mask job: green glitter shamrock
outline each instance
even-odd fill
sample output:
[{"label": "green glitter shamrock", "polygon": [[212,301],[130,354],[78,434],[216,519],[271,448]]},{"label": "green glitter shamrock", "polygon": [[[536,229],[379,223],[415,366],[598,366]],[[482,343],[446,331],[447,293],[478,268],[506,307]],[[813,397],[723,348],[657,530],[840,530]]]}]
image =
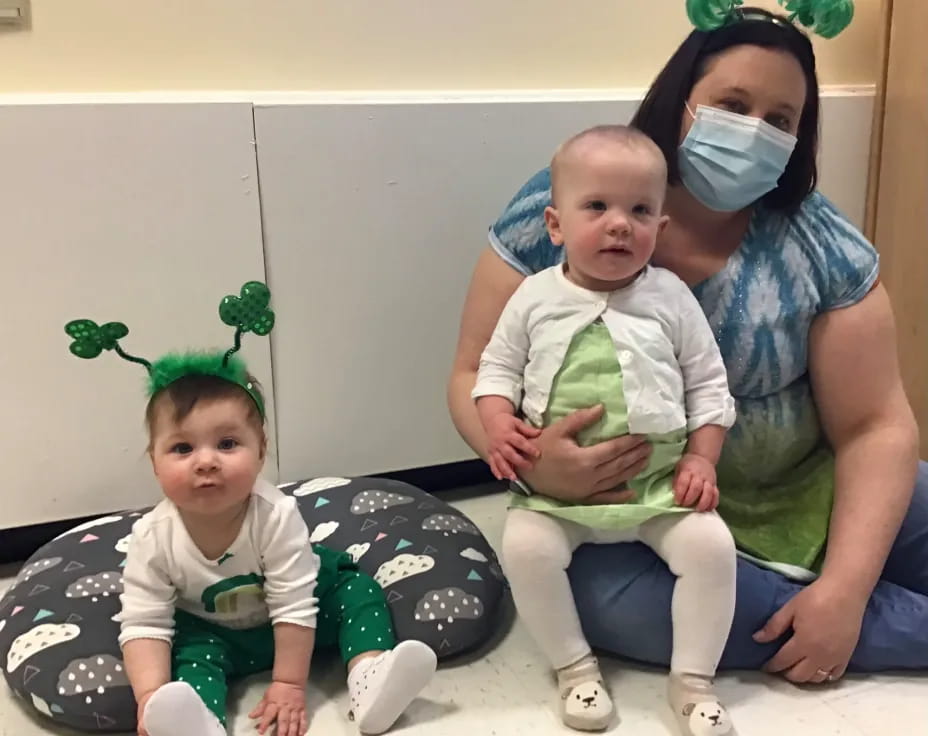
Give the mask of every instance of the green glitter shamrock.
[{"label": "green glitter shamrock", "polygon": [[252,396],[262,416],[266,415],[262,397],[251,378],[244,363],[233,355],[241,348],[241,336],[248,331],[263,336],[269,334],[275,323],[275,313],[269,308],[270,292],[266,285],[257,281],[250,281],[243,285],[238,296],[229,295],[223,298],[218,309],[223,323],[236,328],[234,346],[227,351],[217,350],[175,352],[164,355],[153,362],[123,352],[118,342],[130,333],[125,323],[109,322],[101,326],[89,319],[74,320],[66,324],[65,331],[73,340],[69,351],[77,357],[88,359],[96,358],[105,350],[112,350],[125,360],[143,365],[148,371],[148,395],[153,396],[178,379],[191,375],[211,375],[239,385]]},{"label": "green glitter shamrock", "polygon": [[716,29],[727,23],[736,9],[743,4],[743,0],[686,0],[686,11],[691,22],[697,30],[708,31]]},{"label": "green glitter shamrock", "polygon": [[[804,26],[824,38],[833,38],[843,31],[851,22],[854,16],[854,0],[777,0],[790,14],[789,18],[790,22],[797,20]],[[702,31],[711,31],[740,19],[751,20],[767,18],[758,14],[756,18],[749,12],[740,10],[744,0],[686,0],[686,8],[687,14],[694,27]]]},{"label": "green glitter shamrock", "polygon": [[[784,6],[786,10],[792,13],[790,20],[797,19],[805,26],[824,38],[833,38],[845,29],[851,22],[854,16],[854,5],[852,0],[788,0]],[[784,0],[779,0],[782,5]]]},{"label": "green glitter shamrock", "polygon": [[226,360],[241,348],[241,335],[249,331],[262,336],[269,334],[275,324],[275,314],[269,307],[270,299],[270,292],[266,285],[257,281],[249,281],[241,287],[239,296],[228,295],[222,299],[219,309],[220,318],[227,325],[236,327],[235,344],[226,354]]},{"label": "green glitter shamrock", "polygon": [[79,358],[90,359],[95,358],[105,350],[113,350],[126,360],[143,365],[150,369],[151,365],[148,361],[125,353],[117,342],[129,334],[127,326],[120,322],[108,322],[101,326],[89,319],[78,319],[65,324],[65,332],[74,339],[69,348],[70,352]]}]

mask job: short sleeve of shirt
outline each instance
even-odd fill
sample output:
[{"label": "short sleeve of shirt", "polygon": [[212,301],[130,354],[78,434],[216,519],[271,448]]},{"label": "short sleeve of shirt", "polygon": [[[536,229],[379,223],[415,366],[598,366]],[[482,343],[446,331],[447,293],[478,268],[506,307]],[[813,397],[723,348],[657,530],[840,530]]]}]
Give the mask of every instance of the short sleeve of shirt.
[{"label": "short sleeve of shirt", "polygon": [[877,282],[879,274],[879,258],[877,252],[858,229],[823,195],[815,192],[804,204],[796,225],[804,231],[807,240],[806,247],[819,294],[821,311],[828,311],[853,305],[862,300]]},{"label": "short sleeve of shirt", "polygon": [[560,263],[563,257],[562,250],[551,242],[544,221],[544,210],[551,202],[551,185],[550,170],[546,167],[530,178],[511,200],[489,232],[489,242],[494,251],[509,265],[524,275],[528,276]]}]

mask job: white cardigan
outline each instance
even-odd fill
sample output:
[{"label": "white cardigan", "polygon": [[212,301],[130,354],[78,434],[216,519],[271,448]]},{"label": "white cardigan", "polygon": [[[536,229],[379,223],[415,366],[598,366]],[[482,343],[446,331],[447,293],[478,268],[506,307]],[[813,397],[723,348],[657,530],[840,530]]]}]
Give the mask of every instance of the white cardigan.
[{"label": "white cardigan", "polygon": [[726,370],[713,333],[699,304],[688,287],[669,270],[648,266],[630,286],[611,292],[593,292],[567,280],[561,264],[525,278],[510,299],[482,356],[472,398],[495,394],[509,399],[534,426],[541,426],[552,386],[574,336],[600,318],[611,333],[622,374],[630,434],[659,434],[686,428],[689,432],[708,424],[730,427],[735,421],[734,401],[728,390]]}]

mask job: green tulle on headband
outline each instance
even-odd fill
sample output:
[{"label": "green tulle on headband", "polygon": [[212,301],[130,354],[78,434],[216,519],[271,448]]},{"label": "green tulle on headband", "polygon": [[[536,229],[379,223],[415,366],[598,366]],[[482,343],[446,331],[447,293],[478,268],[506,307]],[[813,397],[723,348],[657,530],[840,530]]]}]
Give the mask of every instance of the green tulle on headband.
[{"label": "green tulle on headband", "polygon": [[65,331],[72,339],[69,349],[72,354],[83,359],[95,358],[105,351],[114,351],[125,360],[144,366],[149,374],[149,391],[151,396],[185,375],[212,375],[239,385],[252,397],[260,410],[261,416],[265,417],[265,407],[257,388],[251,381],[245,363],[233,355],[240,349],[242,334],[249,332],[263,336],[269,334],[275,324],[275,314],[270,308],[270,292],[265,284],[252,280],[243,285],[238,296],[228,295],[221,300],[219,307],[220,318],[225,324],[235,328],[234,346],[225,351],[193,351],[165,355],[154,362],[126,353],[118,342],[129,335],[128,327],[122,322],[110,322],[100,325],[89,319],[74,320],[65,324]]},{"label": "green tulle on headband", "polygon": [[213,352],[170,353],[153,362],[149,371],[148,388],[149,395],[153,396],[179,379],[193,375],[213,376],[230,382],[239,386],[249,394],[257,406],[261,416],[265,417],[265,408],[261,395],[250,378],[245,362],[236,356],[226,358],[225,351],[218,350]]},{"label": "green tulle on headband", "polygon": [[[777,0],[789,14],[790,23],[797,21],[813,32],[825,38],[833,38],[842,32],[852,22],[854,15],[854,0]],[[686,11],[691,22],[698,30],[710,31],[741,20],[776,20],[762,14],[752,14],[748,11],[740,10],[745,0],[686,0]]]}]

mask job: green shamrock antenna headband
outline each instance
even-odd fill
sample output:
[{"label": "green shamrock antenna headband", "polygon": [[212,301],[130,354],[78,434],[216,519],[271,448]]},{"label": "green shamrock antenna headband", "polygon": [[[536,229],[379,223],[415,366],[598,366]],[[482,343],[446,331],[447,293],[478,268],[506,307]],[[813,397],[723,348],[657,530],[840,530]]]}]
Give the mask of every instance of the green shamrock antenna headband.
[{"label": "green shamrock antenna headband", "polygon": [[110,322],[100,325],[89,319],[72,320],[65,327],[65,331],[73,340],[69,348],[75,356],[86,359],[96,358],[105,350],[112,350],[125,360],[143,365],[149,373],[148,390],[149,396],[153,396],[171,383],[187,375],[211,375],[237,384],[249,394],[258,406],[261,416],[265,417],[265,409],[261,396],[249,378],[246,366],[235,354],[240,348],[242,334],[249,332],[263,336],[268,335],[274,326],[275,316],[270,307],[270,292],[266,285],[256,280],[242,285],[239,296],[227,295],[219,304],[219,315],[223,323],[235,328],[234,346],[226,351],[191,352],[167,354],[153,362],[126,353],[117,342],[130,334],[127,326],[120,322]]},{"label": "green shamrock antenna headband", "polygon": [[[842,32],[852,21],[854,14],[854,0],[777,0],[790,13],[789,22],[797,20],[804,26],[824,38],[833,38]],[[777,22],[779,19],[771,19],[768,15],[740,9],[744,0],[686,0],[686,9],[690,20],[697,29],[703,31],[710,31],[741,20],[763,20]]]}]

